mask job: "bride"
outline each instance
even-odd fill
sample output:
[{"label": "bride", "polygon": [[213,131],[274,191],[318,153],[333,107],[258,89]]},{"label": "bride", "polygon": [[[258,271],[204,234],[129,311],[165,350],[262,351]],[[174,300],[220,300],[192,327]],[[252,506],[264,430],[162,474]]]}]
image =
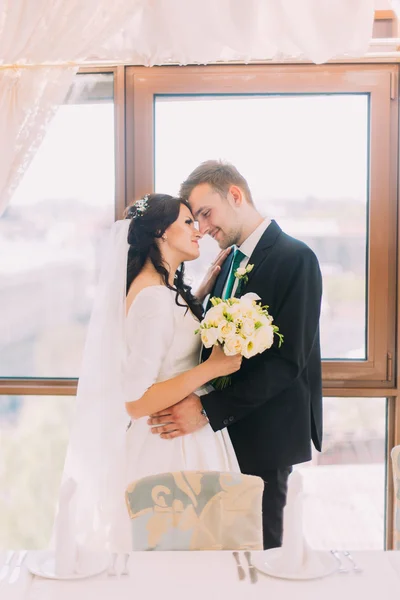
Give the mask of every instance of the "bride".
[{"label": "bride", "polygon": [[[231,374],[240,368],[241,356],[228,357],[216,346],[207,360],[199,365],[201,345],[200,338],[195,332],[202,316],[201,298],[194,297],[189,286],[184,283],[184,262],[196,259],[199,255],[199,240],[202,236],[195,226],[192,214],[187,203],[181,199],[162,194],[149,194],[128,208],[125,220],[118,221],[113,225],[97,291],[88,332],[77,396],[77,408],[64,470],[64,480],[72,480],[76,489],[74,500],[77,530],[76,537],[86,547],[124,551],[130,549],[129,524],[124,498],[125,487],[135,479],[158,473],[181,470],[240,471],[228,433],[224,430],[216,432],[208,425],[193,434],[168,440],[152,434],[146,417],[180,401],[192,392],[201,394],[207,382],[218,376]],[[201,286],[203,296],[208,294],[212,284],[210,275]]]}]

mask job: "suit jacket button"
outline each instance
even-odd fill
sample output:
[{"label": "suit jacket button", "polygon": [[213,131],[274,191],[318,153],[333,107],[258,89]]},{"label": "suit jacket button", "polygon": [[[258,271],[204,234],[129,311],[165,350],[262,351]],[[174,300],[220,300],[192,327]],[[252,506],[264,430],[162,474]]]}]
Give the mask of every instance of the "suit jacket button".
[{"label": "suit jacket button", "polygon": [[223,420],[223,424],[226,425],[228,425],[229,422],[228,419],[224,419],[226,420]]},{"label": "suit jacket button", "polygon": [[233,422],[234,421],[234,417],[232,416],[230,417],[229,418],[229,422]]}]

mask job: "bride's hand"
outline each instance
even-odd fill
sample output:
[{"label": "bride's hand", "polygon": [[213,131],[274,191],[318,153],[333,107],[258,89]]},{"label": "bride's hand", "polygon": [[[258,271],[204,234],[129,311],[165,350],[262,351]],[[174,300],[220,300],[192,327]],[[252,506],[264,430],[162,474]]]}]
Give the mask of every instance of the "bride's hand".
[{"label": "bride's hand", "polygon": [[231,246],[225,250],[222,250],[218,255],[214,262],[210,266],[205,275],[195,295],[198,300],[202,303],[207,295],[211,293],[222,266],[225,260],[231,252]]},{"label": "bride's hand", "polygon": [[226,376],[231,374],[239,370],[242,362],[242,355],[238,354],[231,356],[226,356],[221,346],[219,345],[214,346],[211,354],[207,361],[212,368],[215,373],[213,377]]}]

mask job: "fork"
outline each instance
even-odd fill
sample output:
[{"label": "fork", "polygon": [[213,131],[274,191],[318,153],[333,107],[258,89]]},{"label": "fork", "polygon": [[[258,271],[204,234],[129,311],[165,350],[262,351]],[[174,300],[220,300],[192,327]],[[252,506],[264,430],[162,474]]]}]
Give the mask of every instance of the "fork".
[{"label": "fork", "polygon": [[122,571],[121,572],[121,576],[129,576],[129,572],[128,563],[130,558],[130,554],[129,553],[125,553],[124,558],[124,566]]},{"label": "fork", "polygon": [[333,555],[337,562],[339,566],[338,568],[338,572],[341,574],[348,574],[348,570],[343,564],[342,560],[338,551],[336,550],[330,550],[331,554]]},{"label": "fork", "polygon": [[251,561],[251,555],[250,551],[245,551],[244,554],[248,564],[249,570],[249,574],[251,583],[257,583],[258,580],[258,576],[256,568],[254,566]]},{"label": "fork", "polygon": [[343,555],[347,558],[352,565],[354,573],[361,573],[363,570],[355,561],[351,554],[347,551],[342,551]]}]

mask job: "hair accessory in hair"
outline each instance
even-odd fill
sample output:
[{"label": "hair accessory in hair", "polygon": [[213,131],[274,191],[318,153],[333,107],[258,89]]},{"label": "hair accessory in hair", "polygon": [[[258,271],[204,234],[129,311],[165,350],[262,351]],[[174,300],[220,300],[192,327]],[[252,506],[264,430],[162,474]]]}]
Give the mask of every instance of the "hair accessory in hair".
[{"label": "hair accessory in hair", "polygon": [[149,195],[147,194],[142,198],[140,199],[132,205],[129,209],[127,214],[128,218],[135,219],[142,216],[144,214],[148,207],[148,203]]}]

